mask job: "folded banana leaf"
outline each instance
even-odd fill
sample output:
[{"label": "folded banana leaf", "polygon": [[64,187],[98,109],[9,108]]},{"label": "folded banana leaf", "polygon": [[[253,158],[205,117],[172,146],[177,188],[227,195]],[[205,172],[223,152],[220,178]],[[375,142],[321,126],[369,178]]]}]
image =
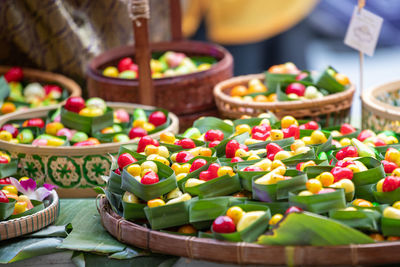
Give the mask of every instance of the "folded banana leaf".
[{"label": "folded banana leaf", "polygon": [[344,224],[354,228],[366,231],[379,232],[379,222],[382,214],[378,211],[370,209],[357,209],[356,211],[334,210],[329,211],[329,217]]},{"label": "folded banana leaf", "polygon": [[128,153],[132,155],[135,159],[139,161],[144,159],[147,157],[144,155],[136,152],[137,150],[137,144],[127,144],[125,145],[121,145],[119,149],[118,155],[120,155],[124,153]]},{"label": "folded banana leaf", "polygon": [[388,204],[392,205],[395,202],[400,200],[400,187],[393,191],[387,192],[377,192],[376,190],[376,186],[373,186],[373,194],[375,198],[376,201],[380,203]]},{"label": "folded banana leaf", "polygon": [[271,143],[272,142],[278,145],[283,148],[284,147],[290,146],[293,142],[294,144],[294,138],[292,137],[289,138],[281,139],[282,140],[270,141],[271,140],[267,141],[259,142],[254,144],[248,145],[248,149],[251,150],[255,150],[264,148],[265,149],[267,144]]},{"label": "folded banana leaf", "polygon": [[199,185],[191,187],[184,187],[184,190],[192,195],[203,197],[208,197],[223,196],[235,193],[241,190],[241,186],[238,174],[236,174],[233,176],[225,175],[208,181]]},{"label": "folded banana leaf", "polygon": [[276,93],[278,86],[280,83],[290,81],[295,81],[295,79],[297,75],[293,74],[287,74],[271,73],[267,71],[265,73],[265,85],[268,89],[268,92],[274,92]]},{"label": "folded banana leaf", "polygon": [[5,164],[0,164],[0,179],[8,177],[13,176],[17,173],[18,163],[18,159],[11,159],[11,161],[9,163]]},{"label": "folded banana leaf", "polygon": [[146,217],[150,224],[152,229],[163,229],[171,227],[184,225],[189,223],[189,206],[192,200],[187,200],[189,201],[180,202],[172,204],[155,207],[151,208],[145,206],[144,210]]},{"label": "folded banana leaf", "polygon": [[[128,166],[124,168],[122,175],[121,189],[128,191],[132,193],[141,199],[147,201],[153,199],[158,198],[176,188],[177,186],[176,178],[173,170],[169,167],[157,161],[153,161],[157,166],[158,170],[158,174],[160,181],[154,184],[143,184],[138,181],[130,174],[125,170]],[[139,161],[136,163],[140,164],[145,161]]]},{"label": "folded banana leaf", "polygon": [[380,180],[386,176],[383,166],[380,161],[376,160],[375,158],[369,157],[365,157],[361,158],[358,158],[357,161],[359,161],[363,163],[368,169],[369,170],[361,172],[355,173],[354,172],[353,181],[356,186],[363,185],[372,184],[376,183]]},{"label": "folded banana leaf", "polygon": [[6,220],[7,218],[11,216],[14,210],[15,205],[16,201],[15,199],[9,199],[9,202],[7,203],[0,203],[0,221]]},{"label": "folded banana leaf", "polygon": [[289,214],[270,231],[265,235],[260,236],[257,243],[265,245],[278,245],[287,246],[304,245],[321,246],[338,245],[361,244],[369,244],[375,243],[373,239],[359,231],[343,224],[323,216],[307,212],[296,213],[295,212]]},{"label": "folded banana leaf", "polygon": [[400,221],[399,219],[395,219],[383,217],[381,219],[381,226],[382,232],[384,236],[400,236]]},{"label": "folded banana leaf", "polygon": [[64,126],[80,131],[90,134],[100,131],[100,130],[113,125],[113,119],[114,121],[113,112],[112,108],[107,108],[106,112],[101,116],[94,117],[90,117],[82,116],[77,113],[69,111],[63,108],[61,110],[61,121]]},{"label": "folded banana leaf", "polygon": [[338,82],[329,72],[332,70],[336,72],[330,65],[325,71],[321,73],[319,77],[316,80],[316,86],[320,88],[322,88],[326,90],[331,94],[340,92],[345,91],[346,87]]},{"label": "folded banana leaf", "polygon": [[126,202],[122,200],[123,213],[123,217],[128,220],[132,220],[141,219],[147,218],[146,217],[144,210],[145,206],[146,208],[146,204],[142,203],[132,203]]},{"label": "folded banana leaf", "polygon": [[362,185],[356,186],[356,192],[355,196],[358,198],[366,200],[373,202],[376,201],[376,200],[374,196],[374,192],[376,188],[376,184],[369,184],[365,185]]},{"label": "folded banana leaf", "polygon": [[221,197],[217,197],[202,199],[197,199],[192,201],[189,207],[189,222],[193,225],[198,229],[205,229],[210,227],[214,219],[219,216],[224,214],[228,206],[230,197],[225,196]]},{"label": "folded banana leaf", "polygon": [[224,138],[228,138],[229,137],[233,134],[235,130],[233,126],[227,123],[220,119],[213,117],[205,117],[198,119],[193,123],[193,127],[197,128],[202,134],[206,132],[211,129],[217,130],[221,130],[224,134]]},{"label": "folded banana leaf", "polygon": [[260,177],[269,172],[267,171],[252,171],[254,172],[246,171],[239,171],[238,173],[242,188],[248,191],[252,192],[253,188],[252,183],[253,177]]},{"label": "folded banana leaf", "polygon": [[[361,130],[360,129],[356,129],[356,131],[352,133],[344,135],[333,137],[333,139],[338,141],[342,139],[343,138],[349,138],[349,139],[353,138],[357,138]],[[340,130],[341,126],[334,126],[330,127],[327,127],[322,130],[327,131],[329,131],[330,132],[335,130],[340,132]]]},{"label": "folded banana leaf", "polygon": [[114,212],[121,216],[123,216],[122,195],[121,194],[117,194],[112,192],[108,190],[105,190],[104,192]]},{"label": "folded banana leaf", "polygon": [[19,218],[25,216],[31,215],[40,211],[44,209],[45,207],[43,202],[35,200],[31,200],[31,202],[34,207],[26,211],[15,215],[11,215],[8,219],[12,219]]},{"label": "folded banana leaf", "polygon": [[254,181],[261,177],[254,176],[252,180],[252,185],[253,199],[259,200],[265,202],[275,202],[280,200],[289,199],[289,192],[302,190],[306,188],[307,176],[306,174],[297,170],[287,170],[284,176],[289,176],[293,178],[281,181],[275,184],[266,185],[258,184]]},{"label": "folded banana leaf", "polygon": [[260,125],[261,121],[265,118],[248,118],[246,119],[238,119],[233,121],[234,126],[240,125],[242,124],[246,124],[250,126],[251,128],[255,126]]},{"label": "folded banana leaf", "polygon": [[258,211],[262,211],[266,212],[262,215],[251,224],[243,230],[232,233],[225,234],[223,233],[219,233],[213,232],[214,239],[223,240],[234,242],[242,242],[240,241],[249,242],[253,242],[263,233],[267,230],[268,226],[268,222],[271,217],[271,214],[268,207],[263,205],[249,204],[241,204],[236,206],[240,206],[245,212]]},{"label": "folded banana leaf", "polygon": [[121,189],[122,177],[113,171],[110,172],[110,177],[108,178],[107,185],[107,190],[112,192],[121,195],[126,191]]},{"label": "folded banana leaf", "polygon": [[198,178],[200,173],[201,172],[207,170],[210,165],[218,160],[218,158],[214,157],[197,156],[187,162],[191,164],[192,164],[194,160],[201,158],[206,160],[207,162],[207,164],[196,170],[192,172],[187,174],[187,176],[178,181],[177,182],[178,186],[181,190],[185,191],[184,185],[186,181],[190,178]]},{"label": "folded banana leaf", "polygon": [[288,158],[281,161],[287,166],[293,166],[295,167],[298,163],[307,161],[312,160],[314,160],[315,162],[316,156],[316,155],[313,148],[305,153],[302,153]]},{"label": "folded banana leaf", "polygon": [[205,232],[199,231],[198,233],[198,237],[201,238],[208,238],[213,239],[214,237],[213,233],[211,232]]},{"label": "folded banana leaf", "polygon": [[343,189],[336,189],[334,192],[321,194],[315,194],[308,196],[299,196],[295,193],[289,192],[289,206],[298,206],[304,210],[320,214],[328,213],[332,209],[342,209],[346,207],[346,203],[344,191]]},{"label": "folded banana leaf", "polygon": [[268,206],[272,215],[274,215],[278,213],[280,214],[284,214],[289,207],[289,203],[285,201],[281,202],[261,202],[249,200],[247,200],[246,199],[245,204],[250,204],[263,205]]},{"label": "folded banana leaf", "polygon": [[398,150],[400,150],[400,144],[398,143],[396,144],[395,144],[384,146],[379,146],[375,147],[375,150],[380,154],[383,159],[384,159],[384,156],[388,148],[394,148]]},{"label": "folded banana leaf", "polygon": [[307,175],[309,179],[317,177],[319,175],[324,172],[330,172],[333,167],[334,166],[309,166],[305,168],[304,171]]},{"label": "folded banana leaf", "polygon": [[[170,152],[175,152],[179,151],[184,150],[181,146],[173,144],[162,143],[161,141],[160,145],[167,147]],[[206,142],[195,139],[192,139],[196,146],[196,147],[200,147],[205,146],[205,143]],[[177,138],[180,139],[184,139],[182,138]]]}]

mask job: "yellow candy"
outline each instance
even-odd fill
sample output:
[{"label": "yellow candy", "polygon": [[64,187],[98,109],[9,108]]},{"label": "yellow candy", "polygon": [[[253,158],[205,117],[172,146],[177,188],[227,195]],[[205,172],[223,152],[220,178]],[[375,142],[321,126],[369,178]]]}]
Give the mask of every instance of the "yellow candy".
[{"label": "yellow candy", "polygon": [[324,172],[322,173],[316,178],[322,183],[323,187],[327,187],[333,184],[334,179],[334,175],[333,177],[332,173],[328,172]]},{"label": "yellow candy", "polygon": [[171,161],[176,162],[176,159],[177,153],[175,153],[170,156]]},{"label": "yellow candy", "polygon": [[16,138],[12,138],[9,142],[13,144],[18,144],[19,142],[20,141]]},{"label": "yellow candy", "polygon": [[351,145],[351,140],[348,138],[342,138],[339,142],[342,147]]},{"label": "yellow candy", "polygon": [[234,222],[235,224],[236,225],[245,213],[241,208],[237,206],[232,206],[234,207],[229,208],[226,213],[226,216],[230,217]]},{"label": "yellow candy", "polygon": [[198,71],[202,71],[207,70],[211,68],[211,64],[207,63],[203,63],[201,64],[197,67]]},{"label": "yellow candy", "polygon": [[297,155],[306,153],[311,150],[311,148],[306,146],[302,147],[301,147],[294,151],[294,155]]},{"label": "yellow candy", "polygon": [[186,173],[181,173],[176,175],[176,180],[179,181],[186,177],[188,174]]},{"label": "yellow candy", "polygon": [[165,205],[165,202],[161,199],[152,199],[154,200],[150,200],[147,202],[147,206],[150,208],[158,207],[161,206]]},{"label": "yellow candy", "polygon": [[295,142],[291,144],[292,145],[290,147],[292,151],[295,151],[302,147],[305,147],[306,145],[304,141],[299,139],[300,140],[295,140]]},{"label": "yellow candy", "polygon": [[4,131],[0,131],[0,140],[6,141],[8,142],[12,140],[12,134],[10,132],[3,130]]},{"label": "yellow candy", "polygon": [[83,108],[79,113],[79,115],[87,117],[93,117],[102,116],[104,113],[102,109],[98,108]]},{"label": "yellow candy", "polygon": [[283,128],[287,128],[292,125],[294,125],[298,126],[298,123],[296,119],[292,116],[286,116],[281,119],[281,127]]},{"label": "yellow candy", "polygon": [[307,145],[313,144],[312,143],[312,141],[310,136],[306,136],[300,139],[306,144]]},{"label": "yellow candy", "polygon": [[360,170],[358,166],[354,164],[351,164],[345,167],[349,169],[354,173],[360,172]]},{"label": "yellow candy", "polygon": [[313,193],[307,190],[303,190],[305,191],[301,191],[298,195],[299,196],[308,196],[313,195]]},{"label": "yellow candy", "polygon": [[3,190],[5,190],[12,194],[14,194],[18,195],[18,191],[16,187],[12,185],[7,185],[3,187]]},{"label": "yellow candy", "polygon": [[273,215],[269,221],[270,226],[271,225],[274,225],[281,221],[283,217],[283,215],[278,213],[274,215]]},{"label": "yellow candy", "polygon": [[173,144],[174,144],[174,143],[176,139],[174,134],[170,132],[164,132],[160,134],[160,141],[164,143]]},{"label": "yellow candy", "polygon": [[270,169],[272,165],[272,161],[267,158],[265,159],[264,159],[260,161],[255,164],[254,165],[254,166],[259,167],[265,171],[271,170]]},{"label": "yellow candy", "polygon": [[156,155],[155,156],[153,160],[156,161],[160,162],[165,165],[168,166],[170,165],[170,163],[168,159],[162,156]]},{"label": "yellow candy", "polygon": [[318,193],[322,188],[322,184],[319,180],[315,179],[311,179],[306,182],[306,186],[307,190],[314,194]]},{"label": "yellow candy", "polygon": [[232,167],[227,166],[223,166],[219,168],[218,169],[217,173],[218,177],[223,176],[228,174],[229,176],[233,176],[236,174],[233,171]]},{"label": "yellow candy", "polygon": [[400,201],[397,201],[391,206],[397,209],[400,209]]},{"label": "yellow candy", "polygon": [[181,173],[189,173],[191,165],[188,163],[183,164],[181,165],[177,163],[173,163],[171,167],[174,171],[176,175],[180,174]]},{"label": "yellow candy", "polygon": [[274,140],[279,140],[283,139],[284,135],[282,131],[277,129],[274,129],[270,131],[270,136],[271,140],[276,141]]},{"label": "yellow candy", "polygon": [[64,126],[62,123],[58,122],[51,122],[47,124],[46,127],[45,131],[47,134],[56,136],[57,132],[61,129],[65,127]]},{"label": "yellow candy", "polygon": [[331,131],[332,138],[333,137],[335,137],[342,136],[342,135],[339,131],[335,130]]},{"label": "yellow candy", "polygon": [[201,184],[205,182],[205,181],[198,179],[194,178],[190,178],[186,181],[185,186],[186,187],[193,187]]},{"label": "yellow candy", "polygon": [[383,192],[382,185],[383,187],[383,183],[385,179],[384,178],[382,179],[377,183],[376,188],[377,192]]},{"label": "yellow candy", "polygon": [[62,139],[58,138],[52,138],[47,141],[47,146],[61,146],[66,142]]},{"label": "yellow candy", "polygon": [[355,206],[364,207],[373,207],[373,204],[369,201],[362,199],[356,199],[351,203]]},{"label": "yellow candy", "polygon": [[255,154],[251,154],[247,159],[248,160],[253,160],[260,159],[260,157],[259,156]]},{"label": "yellow candy", "polygon": [[151,170],[152,171],[156,173],[158,172],[158,168],[156,163],[152,161],[146,161],[144,162],[140,165],[142,172],[142,174],[144,174],[143,172],[147,172]]},{"label": "yellow candy", "polygon": [[235,129],[237,135],[247,132],[250,134],[251,134],[251,127],[249,125],[245,124],[239,124],[241,125],[237,125]]},{"label": "yellow candy", "polygon": [[313,131],[310,137],[311,137],[311,140],[312,144],[321,144],[326,142],[327,140],[327,139],[323,132],[319,130],[314,130],[316,131]]},{"label": "yellow candy", "polygon": [[293,156],[291,152],[283,150],[278,152],[275,155],[274,160],[284,160],[288,158]]},{"label": "yellow candy", "polygon": [[116,67],[110,66],[108,67],[106,67],[103,71],[103,75],[109,77],[118,77],[119,73],[118,69]]},{"label": "yellow candy", "polygon": [[152,145],[147,145],[145,148],[144,153],[145,151],[145,155],[158,154],[159,150],[159,147]]},{"label": "yellow candy", "polygon": [[155,129],[155,125],[151,124],[153,123],[145,122],[142,127],[142,128],[148,132],[153,131]]},{"label": "yellow candy", "polygon": [[261,140],[251,139],[253,138],[249,138],[245,140],[244,144],[247,146],[253,144],[262,142]]},{"label": "yellow candy", "polygon": [[204,147],[200,147],[199,151],[199,155],[202,156],[206,156],[208,157],[212,156],[212,150],[209,148]]},{"label": "yellow candy", "polygon": [[302,164],[300,168],[300,171],[303,171],[306,167],[311,166],[316,166],[316,163],[314,161],[310,160],[311,161],[308,161]]},{"label": "yellow candy", "polygon": [[286,170],[286,167],[284,163],[282,161],[278,160],[273,160],[271,164],[271,170],[277,169],[279,167],[284,167]]},{"label": "yellow candy", "polygon": [[27,202],[23,202],[19,201],[15,203],[13,215],[14,213],[14,215],[22,213],[28,210],[28,204]]},{"label": "yellow candy", "polygon": [[354,192],[355,188],[355,187],[352,181],[348,179],[343,179],[330,186],[332,187],[339,188],[343,188],[345,192],[345,193],[349,193]]},{"label": "yellow candy", "polygon": [[235,153],[235,157],[238,157],[243,158],[249,156],[249,152],[248,152],[241,148],[237,149]]},{"label": "yellow candy", "polygon": [[168,158],[170,154],[169,153],[168,148],[164,146],[159,146],[158,149],[158,153],[156,153],[160,156],[165,157],[163,158]]},{"label": "yellow candy", "polygon": [[142,169],[139,164],[131,164],[133,165],[129,165],[126,169],[126,170],[130,175],[134,176],[138,176],[142,173]]},{"label": "yellow candy", "polygon": [[133,127],[138,127],[143,128],[143,126],[146,122],[146,121],[142,119],[139,119],[135,120],[132,124]]},{"label": "yellow candy", "polygon": [[22,176],[19,180],[20,182],[23,181],[31,179],[30,178],[25,176],[23,178]]},{"label": "yellow candy", "polygon": [[384,140],[386,144],[391,145],[389,144],[394,144],[398,143],[398,139],[396,137],[392,136],[387,136]]},{"label": "yellow candy", "polygon": [[139,200],[133,193],[126,191],[123,196],[122,200],[125,202],[130,203],[139,203]]},{"label": "yellow candy", "polygon": [[184,225],[182,226],[178,229],[178,233],[187,234],[193,234],[197,233],[197,230],[191,225]]}]

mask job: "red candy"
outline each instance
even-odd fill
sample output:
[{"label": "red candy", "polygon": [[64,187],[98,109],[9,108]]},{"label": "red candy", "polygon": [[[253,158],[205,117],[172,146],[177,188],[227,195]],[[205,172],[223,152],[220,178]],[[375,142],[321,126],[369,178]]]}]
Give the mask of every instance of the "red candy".
[{"label": "red candy", "polygon": [[149,122],[156,126],[156,127],[161,125],[165,123],[166,123],[167,119],[166,115],[161,111],[153,111],[155,112],[151,113],[148,119]]},{"label": "red candy", "polygon": [[334,183],[335,183],[343,179],[348,179],[352,180],[353,176],[353,171],[347,168],[338,167],[334,167],[331,171],[331,172],[334,177]]},{"label": "red candy", "polygon": [[18,67],[12,67],[4,76],[7,82],[18,82],[22,80],[23,76],[23,72],[22,68]]},{"label": "red candy", "polygon": [[122,169],[126,166],[131,164],[137,161],[131,154],[127,153],[122,153],[118,158],[117,162],[120,169]]},{"label": "red candy", "polygon": [[226,216],[218,216],[214,221],[212,226],[212,230],[217,233],[231,233],[236,231],[236,229],[235,225],[233,221],[230,217]]},{"label": "red candy", "polygon": [[153,171],[150,171],[146,173],[145,174],[140,181],[143,184],[154,184],[159,182],[159,178],[157,174]]},{"label": "red candy", "polygon": [[218,141],[222,141],[224,137],[224,136],[223,132],[219,130],[215,130],[211,129],[205,133],[204,140],[208,142]]}]

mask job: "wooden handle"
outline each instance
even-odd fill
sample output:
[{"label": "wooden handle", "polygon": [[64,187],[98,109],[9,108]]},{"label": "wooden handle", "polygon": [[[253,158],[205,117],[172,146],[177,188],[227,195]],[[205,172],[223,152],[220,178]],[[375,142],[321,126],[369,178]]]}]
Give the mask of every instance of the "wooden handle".
[{"label": "wooden handle", "polygon": [[171,39],[174,41],[179,41],[183,39],[182,36],[182,18],[180,0],[169,0],[170,10],[170,21],[171,35]]}]

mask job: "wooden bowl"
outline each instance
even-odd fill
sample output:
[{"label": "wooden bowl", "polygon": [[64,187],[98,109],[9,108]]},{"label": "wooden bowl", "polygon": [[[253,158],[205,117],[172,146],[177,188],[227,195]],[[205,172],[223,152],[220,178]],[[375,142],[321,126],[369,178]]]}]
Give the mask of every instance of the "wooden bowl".
[{"label": "wooden bowl", "polygon": [[[116,154],[122,144],[131,144],[138,141],[134,141],[115,143],[108,143],[87,147],[57,147],[35,146],[23,144],[14,144],[0,140],[0,150],[4,150],[10,152],[12,158],[18,158],[20,164],[19,173],[24,176],[33,177],[39,181],[54,184],[59,187],[58,192],[61,197],[93,197],[97,195],[92,189],[92,187],[106,185],[101,176],[108,174],[111,166],[111,154]],[[0,127],[11,120],[26,119],[46,116],[49,111],[55,109],[55,107],[45,107],[41,108],[32,109],[28,112],[24,111],[19,111],[9,114],[0,117]],[[169,113],[171,124],[163,130],[149,136],[157,139],[162,132],[172,132],[176,134],[178,131],[179,125],[177,117],[173,113]],[[114,109],[122,108],[131,113],[135,108],[151,109],[152,107],[147,106],[123,103],[116,103],[108,102],[107,105]]]},{"label": "wooden bowl", "polygon": [[[69,96],[81,96],[82,91],[80,86],[74,81],[60,74],[28,68],[23,68],[23,72],[24,76],[23,80],[26,80],[30,82],[48,83],[52,84],[53,83],[60,85],[63,88],[69,92]],[[0,75],[4,75],[12,67],[8,66],[0,66]]]},{"label": "wooden bowl", "polygon": [[318,121],[325,119],[325,126],[334,125],[343,123],[349,112],[355,91],[355,86],[351,85],[348,89],[342,92],[329,95],[319,99],[311,100],[272,102],[247,102],[238,100],[230,96],[229,94],[233,87],[237,85],[242,85],[246,86],[251,79],[258,79],[264,82],[265,74],[255,74],[235,77],[222,82],[216,85],[214,89],[214,94],[216,103],[221,115],[230,118],[239,118],[244,115],[255,116],[268,111],[272,111],[279,119],[287,115],[291,115],[299,119],[312,119]]},{"label": "wooden bowl", "polygon": [[51,195],[46,199],[49,201],[49,205],[42,210],[34,214],[14,219],[3,221],[0,222],[0,240],[4,240],[13,238],[37,231],[53,223],[57,218],[59,214],[59,198],[56,191],[52,190]]},{"label": "wooden bowl", "polygon": [[290,266],[350,266],[391,264],[400,262],[400,241],[361,245],[331,246],[270,246],[241,242],[228,242],[205,238],[200,238],[191,236],[175,235],[149,229],[126,220],[112,211],[107,199],[103,196],[100,200],[98,208],[100,214],[103,227],[112,235],[121,242],[137,247],[149,250],[155,253],[159,253],[204,260],[227,263],[233,263],[243,265],[248,264]]},{"label": "wooden bowl", "polygon": [[[189,41],[183,41],[179,42],[167,42],[150,44],[152,51],[157,52],[171,51],[182,52],[190,56],[198,55],[215,57],[218,61],[209,70],[183,75],[152,80],[156,92],[154,97],[156,106],[164,108],[178,115],[191,114],[212,109],[215,105],[212,93],[213,87],[219,82],[232,77],[233,63],[233,59],[231,55],[227,50],[220,46],[208,43]],[[88,78],[87,85],[89,97],[97,96],[109,101],[121,101],[126,102],[139,103],[138,92],[139,81],[136,79],[122,79],[103,76],[101,70],[108,66],[115,66],[122,57],[133,57],[135,52],[134,45],[114,48],[95,57],[89,64],[87,71]]]}]

